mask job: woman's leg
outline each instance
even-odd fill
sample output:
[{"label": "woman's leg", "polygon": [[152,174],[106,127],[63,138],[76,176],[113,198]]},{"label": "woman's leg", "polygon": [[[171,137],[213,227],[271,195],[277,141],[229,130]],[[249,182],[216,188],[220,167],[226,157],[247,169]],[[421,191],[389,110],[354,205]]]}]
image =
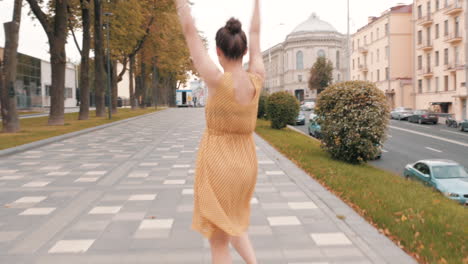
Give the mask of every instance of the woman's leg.
[{"label": "woman's leg", "polygon": [[240,236],[236,237],[232,236],[230,238],[231,243],[233,246],[244,260],[247,264],[257,264],[257,262],[254,251],[253,247],[248,236],[247,232],[246,232]]},{"label": "woman's leg", "polygon": [[228,234],[221,230],[216,230],[209,241],[211,246],[212,264],[231,264],[232,262],[232,258],[230,253],[229,246],[230,239]]}]

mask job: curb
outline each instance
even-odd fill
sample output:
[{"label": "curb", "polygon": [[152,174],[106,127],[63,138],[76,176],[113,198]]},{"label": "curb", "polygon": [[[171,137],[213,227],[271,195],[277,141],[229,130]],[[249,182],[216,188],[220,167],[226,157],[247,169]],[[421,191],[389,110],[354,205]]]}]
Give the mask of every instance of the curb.
[{"label": "curb", "polygon": [[298,129],[293,126],[289,125],[287,125],[287,129],[288,128],[296,132],[300,133],[309,137],[313,139],[318,142],[322,142],[321,141],[313,137],[302,131]]},{"label": "curb", "polygon": [[69,133],[37,141],[6,149],[0,151],[0,158],[3,157],[8,156],[27,151],[44,146],[49,144],[68,139],[74,137],[82,135],[99,130],[113,126],[128,122],[164,111],[166,109],[163,109],[156,112],[150,113],[129,118],[94,127],[89,128]]}]

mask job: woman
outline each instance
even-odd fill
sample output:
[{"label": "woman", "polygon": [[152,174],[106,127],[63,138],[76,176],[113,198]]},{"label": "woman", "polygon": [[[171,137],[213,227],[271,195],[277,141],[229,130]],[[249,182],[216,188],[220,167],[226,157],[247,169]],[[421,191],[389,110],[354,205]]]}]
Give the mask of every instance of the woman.
[{"label": "woman", "polygon": [[210,241],[212,257],[212,263],[232,263],[229,248],[230,242],[247,264],[257,264],[252,245],[247,234],[250,217],[250,203],[255,187],[257,176],[257,160],[253,132],[255,128],[259,97],[265,73],[260,47],[260,11],[259,0],[255,0],[254,12],[250,32],[250,56],[249,71],[244,71],[242,61],[247,51],[247,39],[240,22],[232,17],[216,34],[217,54],[224,73],[219,70],[210,58],[199,36],[190,12],[190,7],[186,0],[175,0],[180,20],[194,65],[208,87],[209,95],[205,113],[207,124],[199,149],[196,166],[194,190],[194,208],[192,228],[200,233]]}]

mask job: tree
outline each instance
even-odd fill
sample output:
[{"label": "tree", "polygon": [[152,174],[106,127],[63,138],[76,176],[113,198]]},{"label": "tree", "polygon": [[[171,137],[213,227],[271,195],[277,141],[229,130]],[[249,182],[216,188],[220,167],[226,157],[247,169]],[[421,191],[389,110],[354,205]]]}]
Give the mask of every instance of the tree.
[{"label": "tree", "polygon": [[39,0],[27,0],[30,6],[32,11],[42,26],[48,38],[52,72],[52,82],[50,90],[51,98],[51,105],[48,123],[50,125],[64,125],[64,95],[66,60],[66,54],[65,47],[67,36],[68,14],[68,0],[52,1],[53,8],[47,8],[52,14],[45,14],[39,3],[43,2]]},{"label": "tree", "polygon": [[313,90],[317,90],[317,94],[320,94],[324,89],[330,85],[333,80],[333,66],[332,62],[324,57],[320,56],[317,60],[313,66],[310,71],[309,89]]},{"label": "tree", "polygon": [[80,107],[78,119],[81,120],[85,120],[89,119],[89,108],[90,104],[89,100],[90,90],[90,80],[89,76],[90,60],[89,56],[90,52],[91,40],[91,35],[90,31],[91,25],[90,11],[91,7],[90,0],[79,0],[79,7],[81,15],[81,26],[83,34],[82,46],[81,50],[74,33],[74,27],[77,25],[70,25],[72,34],[74,39],[78,50],[81,56],[80,71],[79,85],[80,91]]},{"label": "tree", "polygon": [[104,45],[102,27],[103,26],[102,19],[102,7],[101,0],[94,0],[94,52],[95,56],[94,60],[95,64],[95,84],[96,112],[96,116],[101,117],[105,116],[105,92],[106,82],[105,82]]},{"label": "tree", "polygon": [[12,21],[4,24],[5,34],[5,46],[2,71],[0,71],[0,96],[1,112],[3,128],[3,132],[10,133],[18,132],[20,128],[19,120],[16,105],[15,89],[14,84],[16,80],[17,60],[17,52],[19,33],[21,18],[22,0],[15,0],[14,4],[13,17]]},{"label": "tree", "polygon": [[268,97],[267,106],[267,116],[270,121],[271,119],[271,127],[275,129],[281,129],[285,127],[289,124],[294,124],[300,110],[300,105],[298,100],[294,96],[287,92],[276,92]]},{"label": "tree", "polygon": [[319,96],[315,110],[318,117],[318,121],[321,127],[322,139],[322,146],[333,158],[352,163],[360,163],[371,160],[377,156],[380,147],[385,138],[385,134],[387,130],[389,111],[384,93],[376,87],[373,83],[362,81],[352,81],[335,84],[330,86],[323,92]]}]

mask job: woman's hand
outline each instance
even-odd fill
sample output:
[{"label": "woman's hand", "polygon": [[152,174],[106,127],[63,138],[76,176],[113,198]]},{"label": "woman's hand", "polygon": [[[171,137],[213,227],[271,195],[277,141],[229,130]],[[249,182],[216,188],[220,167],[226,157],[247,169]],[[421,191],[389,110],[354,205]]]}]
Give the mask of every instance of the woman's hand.
[{"label": "woman's hand", "polygon": [[255,2],[250,31],[250,45],[249,50],[250,54],[249,69],[250,72],[255,73],[259,75],[264,79],[265,75],[265,69],[263,61],[263,57],[261,52],[260,41],[260,31],[261,27],[260,16],[260,5],[259,0],[254,0]]}]

